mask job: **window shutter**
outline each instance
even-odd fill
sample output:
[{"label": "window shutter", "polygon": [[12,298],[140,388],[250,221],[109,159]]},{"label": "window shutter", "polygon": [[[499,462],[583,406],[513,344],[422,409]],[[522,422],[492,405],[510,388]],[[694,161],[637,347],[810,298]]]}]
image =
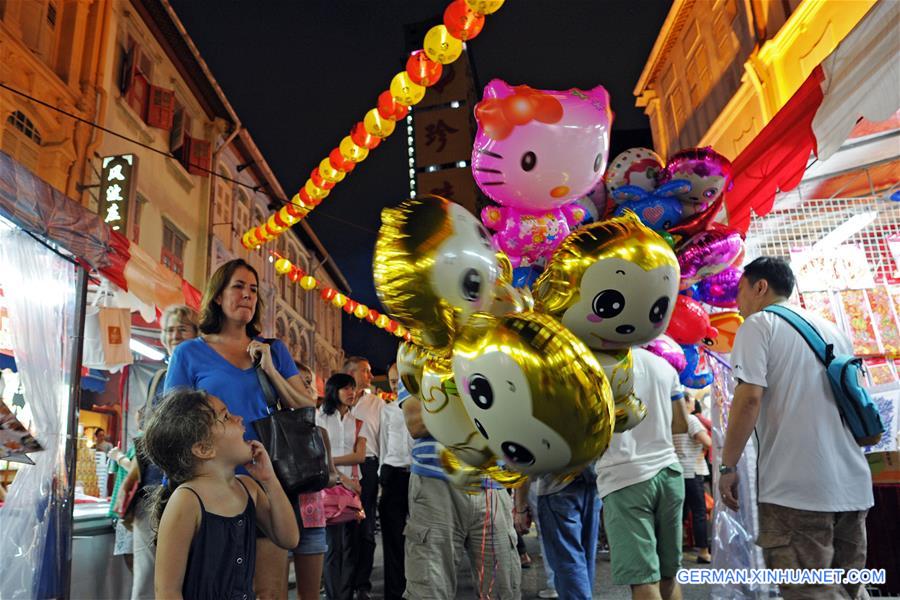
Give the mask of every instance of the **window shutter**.
[{"label": "window shutter", "polygon": [[175,110],[175,98],[174,91],[151,85],[149,89],[149,99],[147,113],[147,124],[154,127],[166,130],[173,130],[173,125]]},{"label": "window shutter", "polygon": [[127,101],[129,105],[140,117],[141,119],[146,121],[147,108],[150,85],[146,78],[139,72],[135,72],[133,76],[131,85],[127,95]]},{"label": "window shutter", "polygon": [[189,143],[188,150],[185,154],[188,159],[187,169],[189,173],[205,177],[209,176],[208,172],[211,161],[211,144],[206,141],[188,137]]}]

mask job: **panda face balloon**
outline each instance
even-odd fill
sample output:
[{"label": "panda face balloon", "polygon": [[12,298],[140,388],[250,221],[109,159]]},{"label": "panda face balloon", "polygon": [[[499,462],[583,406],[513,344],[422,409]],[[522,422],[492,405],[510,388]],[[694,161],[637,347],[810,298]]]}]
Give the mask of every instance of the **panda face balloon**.
[{"label": "panda face balloon", "polygon": [[572,472],[599,456],[607,448],[614,424],[612,392],[602,370],[588,348],[550,316],[526,311],[500,318],[481,313],[475,315],[453,345],[453,370],[458,390],[468,414],[494,454],[510,468],[529,475]]},{"label": "panda face balloon", "polygon": [[679,268],[676,256],[664,239],[641,223],[634,214],[629,212],[622,216],[581,228],[572,234],[558,247],[546,269],[534,285],[536,304],[542,310],[558,318],[565,326],[590,347],[596,350],[619,349],[646,343],[664,332],[671,316],[679,286]]}]

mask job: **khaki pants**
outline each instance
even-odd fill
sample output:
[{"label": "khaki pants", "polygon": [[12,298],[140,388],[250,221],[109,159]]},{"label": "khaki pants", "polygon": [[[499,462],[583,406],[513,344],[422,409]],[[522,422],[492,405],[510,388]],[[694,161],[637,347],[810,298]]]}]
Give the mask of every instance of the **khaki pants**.
[{"label": "khaki pants", "polygon": [[[820,569],[839,568],[844,570],[865,568],[866,559],[866,537],[865,520],[867,511],[836,512],[823,512],[800,510],[767,503],[759,503],[759,533],[757,544],[762,548],[766,567],[770,569]],[[862,584],[849,585],[781,585],[780,590],[784,600],[865,599],[869,597]]]},{"label": "khaki pants", "polygon": [[405,567],[407,582],[404,598],[412,600],[452,600],[457,598],[457,568],[463,553],[467,554],[473,572],[472,577],[476,590],[480,589],[479,597],[495,600],[520,599],[521,564],[516,549],[516,536],[512,521],[512,499],[504,489],[487,490],[477,494],[468,494],[439,479],[411,474],[409,486],[409,517],[405,529]]}]

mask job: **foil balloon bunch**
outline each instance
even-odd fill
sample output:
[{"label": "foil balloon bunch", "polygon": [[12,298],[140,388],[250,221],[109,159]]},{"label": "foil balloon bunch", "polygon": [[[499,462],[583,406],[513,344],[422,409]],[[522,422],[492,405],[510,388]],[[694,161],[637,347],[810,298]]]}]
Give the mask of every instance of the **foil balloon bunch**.
[{"label": "foil balloon bunch", "polygon": [[557,318],[590,348],[611,382],[615,405],[616,431],[631,429],[643,419],[646,409],[634,393],[632,347],[650,343],[664,332],[672,317],[679,286],[679,265],[674,252],[665,239],[643,224],[633,212],[625,211],[624,215],[578,228],[555,250],[546,268],[534,285],[534,296],[538,309]]},{"label": "foil balloon bunch", "polygon": [[665,165],[657,154],[645,148],[632,148],[613,159],[605,176],[608,196],[617,204],[616,212],[631,208],[649,225],[667,237],[675,250],[680,269],[680,293],[667,334],[648,345],[647,349],[665,358],[679,371],[683,385],[700,389],[710,383],[712,376],[703,351],[714,347],[720,351],[730,351],[729,335],[719,336],[719,327],[729,333],[736,329],[740,319],[734,311],[720,310],[736,308],[737,288],[742,272],[740,266],[743,260],[744,244],[742,233],[714,221],[724,202],[724,195],[731,185],[731,163],[709,147],[685,149],[675,153]]},{"label": "foil balloon bunch", "polygon": [[516,283],[530,284],[533,279],[519,278],[519,273],[540,272],[540,267],[567,235],[590,214],[583,201],[587,195],[601,184],[607,161],[612,117],[608,92],[601,85],[589,90],[570,89],[565,91],[537,90],[526,85],[512,86],[496,78],[485,87],[482,101],[475,106],[475,116],[478,126],[472,154],[472,170],[475,181],[482,192],[496,204],[483,208],[481,220],[492,231],[494,244],[507,255],[516,271]]},{"label": "foil balloon bunch", "polygon": [[496,250],[484,226],[462,207],[436,196],[420,196],[383,211],[373,264],[376,291],[387,312],[410,331],[411,342],[402,344],[398,353],[398,369],[405,388],[421,401],[424,425],[447,449],[442,458],[451,472],[492,477],[505,485],[515,485],[526,475],[553,473],[567,476],[599,456],[607,448],[614,424],[612,391],[603,370],[588,347],[554,317],[535,310],[529,292],[511,287],[512,262]]}]

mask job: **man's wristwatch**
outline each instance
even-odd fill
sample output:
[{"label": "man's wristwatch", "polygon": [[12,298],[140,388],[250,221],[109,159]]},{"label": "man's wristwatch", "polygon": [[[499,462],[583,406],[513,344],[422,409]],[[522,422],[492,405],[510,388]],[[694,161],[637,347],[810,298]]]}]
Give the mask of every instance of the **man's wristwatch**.
[{"label": "man's wristwatch", "polygon": [[726,466],[725,464],[721,464],[719,467],[719,474],[727,474],[736,472],[736,467],[730,466]]}]

